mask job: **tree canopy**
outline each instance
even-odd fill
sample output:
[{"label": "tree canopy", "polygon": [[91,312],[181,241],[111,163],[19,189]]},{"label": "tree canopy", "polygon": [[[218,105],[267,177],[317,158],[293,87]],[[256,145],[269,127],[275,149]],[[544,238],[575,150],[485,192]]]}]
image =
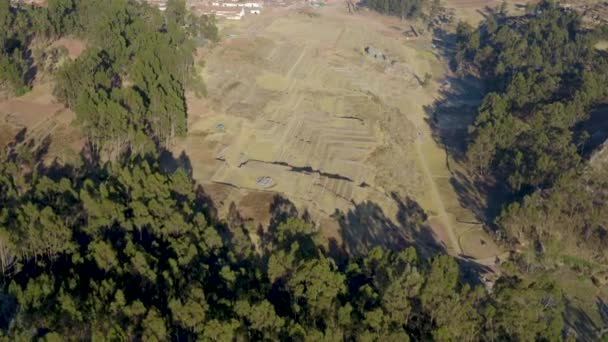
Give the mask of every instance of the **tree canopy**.
[{"label": "tree canopy", "polygon": [[413,18],[417,17],[421,15],[426,1],[424,0],[368,0],[367,5],[372,9],[379,12],[384,14],[398,16],[402,18]]},{"label": "tree canopy", "polygon": [[589,170],[585,147],[586,139],[595,132],[584,129],[593,109],[608,101],[608,56],[595,48],[598,39],[604,35],[605,28],[584,27],[579,14],[552,1],[542,1],[530,8],[525,16],[511,17],[502,12],[491,15],[475,29],[464,23],[460,23],[457,30],[456,64],[460,73],[479,77],[485,85],[487,94],[479,106],[475,122],[469,129],[469,140],[467,154],[469,165],[480,177],[491,177],[499,182],[507,184],[512,195],[503,212],[496,222],[510,240],[538,247],[537,251],[550,247],[556,253],[564,252],[606,262],[606,256],[602,246],[606,244],[606,217],[601,215],[606,178],[606,173]]},{"label": "tree canopy", "polygon": [[126,151],[150,151],[153,145],[168,145],[175,137],[185,135],[187,110],[185,99],[186,88],[200,95],[205,94],[205,86],[195,64],[194,51],[204,41],[218,41],[218,32],[213,17],[196,16],[186,9],[184,1],[170,0],[165,13],[142,2],[122,0],[49,0],[47,7],[35,7],[27,5],[12,5],[9,0],[1,0],[0,5],[0,24],[3,28],[0,38],[0,81],[20,94],[29,90],[36,73],[31,48],[32,41],[51,41],[66,36],[74,36],[87,42],[87,49],[75,60],[64,64],[54,72],[56,97],[74,111],[86,137],[95,149],[115,155]]},{"label": "tree canopy", "polygon": [[[396,251],[375,247],[367,255],[336,258],[316,226],[294,213],[274,216],[269,226],[252,229],[243,223],[234,204],[227,220],[218,220],[207,196],[184,169],[168,172],[161,167],[157,148],[186,133],[185,89],[204,90],[200,79],[194,76],[194,50],[200,41],[218,39],[213,18],[194,16],[186,10],[184,0],[170,0],[164,13],[139,2],[123,0],[49,0],[47,8],[11,5],[8,0],[0,0],[0,22],[6,29],[0,32],[0,79],[15,89],[28,89],[32,37],[45,37],[50,41],[69,34],[87,40],[87,48],[76,60],[66,63],[55,72],[55,96],[76,113],[78,123],[93,149],[123,155],[103,163],[84,159],[81,165],[40,165],[25,152],[11,149],[0,155],[0,340],[303,340],[392,340],[484,341],[491,340],[553,341],[562,339],[564,300],[560,287],[542,275],[523,279],[508,271],[489,289],[464,276],[458,259],[440,254],[425,258],[413,248]],[[533,210],[540,207],[557,220],[574,223],[577,233],[595,235],[602,246],[601,206],[605,193],[591,193],[564,181],[568,175],[576,178],[581,157],[577,144],[576,123],[586,119],[589,109],[605,96],[606,61],[591,47],[594,35],[581,28],[576,15],[543,1],[525,18],[490,17],[476,30],[461,24],[458,30],[460,70],[484,77],[489,90],[470,135],[469,158],[479,173],[492,172],[508,181],[515,194],[529,187],[543,188],[505,211],[498,222],[513,235],[536,236],[549,235],[544,217]],[[371,2],[381,12],[404,16],[416,16],[422,1]],[[586,220],[577,220],[570,214],[583,210],[597,213]],[[528,217],[526,222],[512,217]]]},{"label": "tree canopy", "polygon": [[0,201],[3,205],[0,217],[0,273],[1,333],[8,339],[35,339],[86,340],[95,339],[196,340],[379,340],[424,340],[555,339],[561,333],[561,292],[551,283],[535,283],[512,277],[501,279],[491,293],[480,287],[473,287],[462,279],[457,262],[447,255],[439,255],[427,260],[420,259],[413,247],[396,253],[376,247],[366,257],[348,258],[338,265],[329,255],[324,241],[314,227],[297,217],[283,216],[266,233],[260,246],[253,243],[252,234],[242,223],[225,224],[211,219],[206,197],[183,170],[163,174],[153,157],[131,159],[94,168],[73,168],[59,177],[43,171],[28,173],[28,162],[13,154],[0,164]]},{"label": "tree canopy", "polygon": [[187,110],[185,100],[186,88],[204,92],[204,86],[198,72],[193,72],[195,67],[193,55],[199,39],[217,40],[217,30],[212,19],[195,16],[186,10],[184,1],[169,1],[167,11],[163,13],[154,8],[136,2],[113,0],[107,6],[103,0],[76,2],[75,21],[79,24],[76,31],[90,42],[90,47],[75,61],[66,65],[57,72],[56,95],[74,110],[87,138],[98,148],[104,147],[113,152],[146,150],[146,145],[154,144],[167,145],[176,137],[185,135]]},{"label": "tree canopy", "polygon": [[581,144],[584,136],[576,133],[576,124],[588,119],[590,110],[608,97],[608,89],[603,86],[608,80],[608,60],[594,48],[596,34],[582,27],[579,15],[550,1],[544,1],[533,7],[528,16],[511,18],[499,15],[491,16],[475,30],[462,23],[458,27],[458,48],[456,59],[461,70],[479,76],[484,81],[488,93],[479,108],[475,123],[470,129],[470,143],[468,149],[468,157],[473,167],[481,174],[491,172],[508,183],[512,190],[517,193],[528,188],[545,188],[551,186],[560,175],[572,170],[580,163]]}]

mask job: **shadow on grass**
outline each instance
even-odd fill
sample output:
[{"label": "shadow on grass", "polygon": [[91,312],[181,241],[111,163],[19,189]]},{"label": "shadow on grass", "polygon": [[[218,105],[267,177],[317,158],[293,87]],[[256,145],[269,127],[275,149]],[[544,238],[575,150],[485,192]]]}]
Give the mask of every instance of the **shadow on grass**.
[{"label": "shadow on grass", "polygon": [[[409,247],[414,247],[421,259],[429,259],[438,254],[447,254],[446,246],[440,241],[428,223],[428,216],[417,202],[409,197],[403,198],[394,193],[390,195],[396,205],[397,211],[395,217],[389,217],[377,203],[369,201],[354,204],[354,207],[346,212],[336,210],[332,216],[339,224],[339,239],[330,238],[325,253],[334,260],[337,266],[342,269],[346,267],[349,260],[367,255],[370,250],[378,246],[391,251],[401,251]],[[285,222],[290,218],[301,218],[306,220],[307,213],[300,214],[293,203],[278,194],[271,207],[271,223],[268,231],[262,235],[262,241],[273,241],[273,233],[280,224]],[[457,258],[462,280],[474,284],[481,284],[480,274],[491,272],[489,268],[465,258]]]},{"label": "shadow on grass", "polygon": [[401,199],[393,193],[393,198],[398,207],[398,213],[394,219],[387,217],[382,208],[371,200],[356,204],[354,208],[346,212],[336,211],[333,216],[338,220],[342,242],[341,249],[349,255],[366,255],[374,246],[381,246],[386,249],[395,251],[414,246],[423,257],[429,257],[434,254],[446,252],[446,247],[439,243],[434,233],[426,221],[426,215],[420,206],[410,198]]},{"label": "shadow on grass", "polygon": [[[330,242],[330,255],[340,264],[345,260],[344,256],[359,256],[366,255],[373,247],[380,246],[387,250],[400,251],[408,247],[414,247],[421,258],[428,259],[438,254],[447,254],[447,248],[438,238],[428,222],[428,216],[417,202],[409,197],[403,198],[393,192],[391,196],[398,209],[394,218],[388,217],[379,205],[371,201],[355,204],[354,208],[345,213],[337,210],[333,215],[338,221],[340,229],[341,245],[336,241]],[[458,260],[461,267],[461,275],[467,282],[480,284],[480,274],[490,272],[489,268],[478,264],[471,260]]]},{"label": "shadow on grass", "polygon": [[[475,214],[476,222],[466,222],[475,224],[482,223],[492,226],[495,219],[500,213],[508,193],[506,187],[489,178],[481,178],[466,170],[466,157],[468,130],[473,123],[477,114],[477,108],[485,95],[483,83],[480,79],[470,76],[460,76],[455,73],[444,78],[441,82],[438,99],[430,105],[424,107],[426,116],[425,120],[431,130],[434,141],[446,151],[446,167],[450,172],[450,183],[457,195],[460,205],[471,210]],[[455,71],[457,67],[453,61],[456,47],[456,38],[454,33],[436,29],[434,33],[433,43],[437,54],[445,60],[450,62],[451,69]],[[486,13],[491,13],[491,9],[486,9]]]},{"label": "shadow on grass", "polygon": [[565,325],[565,331],[566,335],[575,337],[577,341],[597,341],[601,340],[608,330],[607,309],[605,302],[601,298],[597,297],[597,308],[602,319],[603,327],[598,325],[585,311],[567,298],[564,298],[565,310],[563,314]]}]

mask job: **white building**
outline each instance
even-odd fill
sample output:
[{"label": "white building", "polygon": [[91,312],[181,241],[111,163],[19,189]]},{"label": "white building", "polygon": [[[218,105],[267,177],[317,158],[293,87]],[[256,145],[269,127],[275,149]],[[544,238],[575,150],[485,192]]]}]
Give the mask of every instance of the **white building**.
[{"label": "white building", "polygon": [[201,14],[210,15],[214,15],[219,18],[224,18],[230,20],[241,20],[245,16],[245,12],[244,8],[219,6],[215,6],[196,6],[192,8],[197,12]]},{"label": "white building", "polygon": [[234,7],[255,8],[261,8],[263,7],[261,3],[251,2],[244,3],[236,2],[212,2],[212,6],[223,7]]},{"label": "white building", "polygon": [[147,2],[149,5],[157,7],[159,10],[164,11],[166,10],[167,6],[167,0],[147,0]]}]

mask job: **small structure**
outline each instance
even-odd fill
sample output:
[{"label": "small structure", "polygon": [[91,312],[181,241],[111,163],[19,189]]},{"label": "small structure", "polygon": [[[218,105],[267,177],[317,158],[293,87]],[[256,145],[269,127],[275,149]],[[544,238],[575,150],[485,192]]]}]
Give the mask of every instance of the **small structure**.
[{"label": "small structure", "polygon": [[212,6],[221,7],[234,7],[255,8],[261,8],[263,7],[261,3],[253,2],[248,2],[244,3],[238,2],[212,2],[211,4]]},{"label": "small structure", "polygon": [[194,8],[194,9],[201,14],[208,15],[214,15],[219,18],[224,18],[230,20],[241,20],[245,15],[245,11],[243,7],[229,7],[207,6],[198,6]]},{"label": "small structure", "polygon": [[244,18],[245,12],[243,8],[241,8],[240,12],[231,14],[225,15],[225,18],[231,20],[241,20],[243,16]]},{"label": "small structure", "polygon": [[257,178],[256,183],[256,184],[262,188],[267,189],[269,189],[275,186],[275,183],[272,177],[266,176],[261,177]]},{"label": "small structure", "polygon": [[318,0],[307,0],[308,4],[312,7],[315,8],[319,8],[325,6],[326,4],[325,2]]},{"label": "small structure", "polygon": [[47,0],[11,0],[11,3],[16,4],[23,4],[41,7],[45,6],[47,4]]},{"label": "small structure", "polygon": [[364,50],[368,56],[378,60],[386,61],[387,59],[386,55],[380,50],[370,46],[366,46]]},{"label": "small structure", "polygon": [[165,11],[167,7],[167,0],[147,0],[147,1],[149,5],[157,7],[160,11]]}]

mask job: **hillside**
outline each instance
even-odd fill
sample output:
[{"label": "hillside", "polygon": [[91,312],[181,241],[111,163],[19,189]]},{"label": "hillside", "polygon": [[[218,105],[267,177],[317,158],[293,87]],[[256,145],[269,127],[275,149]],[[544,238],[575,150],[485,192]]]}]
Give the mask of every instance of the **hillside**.
[{"label": "hillside", "polygon": [[481,341],[496,340],[598,340],[605,337],[608,266],[604,248],[608,229],[605,159],[608,56],[603,49],[608,31],[596,17],[604,9],[600,3],[517,2],[382,0],[361,3],[284,1],[266,3],[261,14],[251,12],[235,20],[195,14],[184,0],[145,3],[133,0],[53,0],[37,5],[0,0],[0,196],[0,340],[399,340]]}]

